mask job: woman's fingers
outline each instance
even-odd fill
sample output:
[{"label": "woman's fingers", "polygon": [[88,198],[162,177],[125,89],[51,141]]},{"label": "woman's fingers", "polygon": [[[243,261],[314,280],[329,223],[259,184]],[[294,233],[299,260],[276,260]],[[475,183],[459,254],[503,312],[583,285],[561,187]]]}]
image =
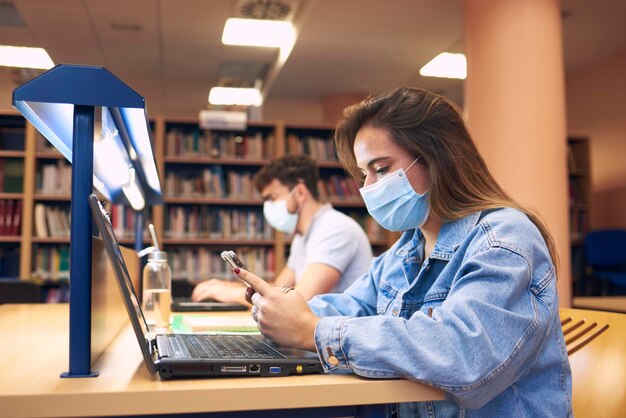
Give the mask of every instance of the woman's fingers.
[{"label": "woman's fingers", "polygon": [[245,299],[247,302],[252,304],[252,296],[257,293],[256,292],[252,287],[246,287],[245,294]]},{"label": "woman's fingers", "polygon": [[[233,273],[239,278],[252,287],[254,290],[262,295],[266,294],[268,290],[269,290],[273,287],[265,281],[259,277],[243,269],[238,268],[233,270]],[[246,295],[249,293],[246,291]]]}]

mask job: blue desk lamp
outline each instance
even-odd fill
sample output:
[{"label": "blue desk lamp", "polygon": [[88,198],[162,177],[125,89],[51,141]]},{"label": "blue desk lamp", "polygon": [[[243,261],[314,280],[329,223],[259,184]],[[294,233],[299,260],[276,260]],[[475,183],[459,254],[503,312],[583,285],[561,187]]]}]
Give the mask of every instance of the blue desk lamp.
[{"label": "blue desk lamp", "polygon": [[[91,371],[91,297],[92,221],[88,198],[94,187],[111,202],[129,205],[140,215],[147,205],[162,204],[161,188],[150,141],[150,131],[144,99],[103,67],[71,65],[58,65],[13,91],[13,104],[36,129],[53,144],[72,165],[71,223],[70,240],[70,335],[69,370],[61,377],[93,377],[100,373]],[[140,226],[136,233],[136,247],[141,246],[142,233]]]}]

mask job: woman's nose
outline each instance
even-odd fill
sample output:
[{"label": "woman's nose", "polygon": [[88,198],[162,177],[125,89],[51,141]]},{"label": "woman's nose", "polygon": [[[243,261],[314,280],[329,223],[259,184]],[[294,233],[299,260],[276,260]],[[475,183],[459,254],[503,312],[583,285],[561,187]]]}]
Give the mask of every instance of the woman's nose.
[{"label": "woman's nose", "polygon": [[375,183],[376,182],[375,178],[371,178],[370,176],[366,176],[363,183],[363,187],[366,187],[370,185]]}]

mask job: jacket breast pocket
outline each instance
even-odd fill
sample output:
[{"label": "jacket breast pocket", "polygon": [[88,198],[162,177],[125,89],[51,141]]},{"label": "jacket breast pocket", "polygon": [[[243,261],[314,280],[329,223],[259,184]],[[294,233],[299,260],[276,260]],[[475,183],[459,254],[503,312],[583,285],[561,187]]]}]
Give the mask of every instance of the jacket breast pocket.
[{"label": "jacket breast pocket", "polygon": [[387,283],[385,282],[381,282],[377,299],[377,314],[382,315],[386,314],[392,302],[395,298],[397,294],[397,290]]},{"label": "jacket breast pocket", "polygon": [[424,301],[421,307],[420,306],[420,311],[432,318],[432,314],[435,309],[441,306],[446,299],[449,292],[438,292],[436,293],[429,294],[425,296]]}]

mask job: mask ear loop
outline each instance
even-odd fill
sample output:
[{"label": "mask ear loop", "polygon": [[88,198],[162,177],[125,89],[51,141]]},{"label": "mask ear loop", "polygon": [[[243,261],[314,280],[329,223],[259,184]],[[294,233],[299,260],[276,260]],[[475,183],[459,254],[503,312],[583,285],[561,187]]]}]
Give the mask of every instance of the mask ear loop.
[{"label": "mask ear loop", "polygon": [[[297,183],[291,190],[286,200],[287,202],[294,196],[296,188],[297,187],[301,184],[304,184],[304,180],[300,179],[298,179]],[[297,199],[296,198],[296,202],[297,206],[296,205],[296,210],[294,213],[299,215],[300,209],[300,205]]]},{"label": "mask ear loop", "polygon": [[415,165],[420,158],[420,156],[418,156],[410,165],[407,169],[404,170],[405,174]]}]

